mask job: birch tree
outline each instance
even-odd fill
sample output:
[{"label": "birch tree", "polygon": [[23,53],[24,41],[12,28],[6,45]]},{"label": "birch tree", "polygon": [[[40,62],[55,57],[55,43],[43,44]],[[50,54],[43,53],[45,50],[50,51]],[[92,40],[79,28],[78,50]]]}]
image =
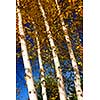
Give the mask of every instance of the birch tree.
[{"label": "birch tree", "polygon": [[[41,3],[45,12],[46,20],[49,24],[49,30],[51,31],[52,35],[52,39],[54,42],[54,46],[56,46],[55,48],[55,52],[59,58],[60,64],[62,68],[63,75],[63,79],[65,83],[66,87],[70,88],[72,89],[66,89],[67,93],[67,99],[72,100],[75,96],[75,100],[76,100],[76,92],[71,90],[75,90],[74,87],[74,83],[72,83],[74,80],[74,74],[71,78],[65,77],[67,72],[71,72],[68,70],[70,69],[72,73],[74,72],[72,68],[71,61],[69,62],[66,61],[70,59],[68,51],[68,48],[64,45],[66,45],[66,41],[64,38],[63,33],[62,26],[60,22],[60,17],[58,16],[58,12],[56,8],[56,4],[55,4],[54,0],[41,0]],[[51,65],[53,62],[51,46],[50,41],[48,41],[47,35],[49,35],[49,32],[46,32],[45,27],[44,19],[42,15],[43,15],[40,11],[37,0],[32,0],[34,1],[28,0],[22,0],[21,3],[21,15],[23,19],[23,24],[29,23],[31,24],[34,20],[36,27],[36,28],[39,34],[38,33],[39,46],[41,50],[41,55],[40,55],[42,58],[42,62],[45,68],[46,73],[45,73],[47,77],[49,71],[53,69],[54,69],[54,63],[52,68]],[[68,1],[61,1],[61,0],[59,1],[61,5],[59,6],[62,6],[60,10],[62,11],[60,15],[62,15],[63,18],[65,22],[66,25],[66,27],[68,22],[68,30],[66,31],[70,31],[69,38],[70,36],[70,40],[72,43],[71,45],[74,47],[73,51],[76,58],[77,62],[78,65],[79,59],[78,57],[80,57],[79,43],[75,42],[73,44],[73,39],[74,40],[76,41],[76,37],[73,37],[73,34],[76,34],[74,30],[74,33],[71,32],[73,30],[72,25],[70,28],[69,23],[67,20],[69,18],[73,24],[75,25],[74,21],[71,20],[74,20],[73,16],[69,17],[70,14],[72,15],[73,13],[73,9],[75,8],[71,8],[73,7],[68,5],[66,8],[66,2]],[[38,56],[37,51],[37,43],[35,40],[35,44],[32,43],[28,40],[24,41],[26,42],[29,59],[31,59],[31,60],[34,65],[34,62]],[[46,83],[46,88],[48,99],[49,100],[56,98],[55,93],[59,93],[55,91],[56,92],[49,91],[49,89],[51,90],[52,85],[50,85],[51,87],[48,86],[48,83]],[[36,38],[36,36],[29,31],[25,32],[27,31],[24,31],[26,36],[26,38],[28,34],[34,41]],[[38,96],[40,99],[40,95],[42,99],[41,90],[41,83],[39,79],[40,87],[38,87]],[[72,87],[71,87],[68,85],[71,81]],[[55,75],[55,71],[51,71],[54,75],[55,76]],[[66,13],[68,13],[68,17],[66,17]],[[76,23],[80,20],[78,18],[78,21],[76,19]],[[80,69],[81,66],[77,66],[79,67],[79,70],[81,72]],[[58,97],[56,100],[59,100],[59,94]],[[55,78],[54,76],[54,80],[56,81],[56,76]],[[69,11],[69,8],[71,12],[72,10],[71,14]],[[77,30],[79,29],[75,26],[74,28],[77,28]],[[80,77],[82,77],[81,74],[81,73],[80,73]],[[30,45],[34,45],[33,47]],[[25,27],[23,27],[24,29],[25,30]],[[49,84],[51,84],[54,82],[50,81],[53,82]],[[75,12],[76,10],[76,9],[74,10]],[[24,37],[22,36],[21,36],[22,38]],[[71,95],[69,94],[70,92],[71,94]],[[77,51],[76,49],[77,46]],[[62,63],[65,62],[67,63]],[[36,81],[38,80],[37,78]],[[77,6],[76,8],[78,8]],[[80,26],[79,24],[78,26]],[[76,44],[76,48],[75,46]],[[51,75],[50,73],[49,75]],[[69,81],[67,81],[68,79]],[[76,3],[75,4],[76,6]],[[56,86],[56,83],[55,84]],[[37,86],[36,87],[37,89]],[[55,90],[55,87],[54,88]]]},{"label": "birch tree", "polygon": [[76,61],[73,50],[72,49],[71,41],[70,41],[67,29],[64,22],[63,17],[61,14],[61,12],[60,8],[58,4],[58,2],[59,1],[55,0],[57,6],[58,14],[60,18],[62,26],[64,33],[64,34],[67,44],[70,56],[71,62],[72,60],[72,64],[74,71],[75,77],[74,84],[75,82],[75,87],[78,100],[83,100],[82,93],[81,85],[80,81],[80,77],[77,63],[76,62]]},{"label": "birch tree", "polygon": [[58,83],[58,87],[60,98],[60,100],[66,100],[66,96],[67,98],[65,90],[64,85],[62,74],[61,68],[60,67],[60,63],[58,57],[56,53],[55,45],[53,40],[52,37],[49,25],[46,19],[45,13],[42,6],[40,2],[40,0],[38,0],[38,2],[42,15],[44,19],[46,29],[48,36],[49,41],[52,49],[52,53],[54,61],[56,71],[56,75],[58,80],[57,79]]},{"label": "birch tree", "polygon": [[[34,85],[34,81],[32,76],[32,72],[31,65],[29,59],[26,45],[25,41],[24,37],[25,39],[25,35],[23,30],[22,21],[20,10],[21,9],[17,8],[18,18],[18,23],[20,38],[19,36],[20,39],[22,52],[22,56],[24,64],[25,74],[26,74],[25,77],[26,82],[28,90],[29,98],[31,100],[38,100],[36,90]],[[19,4],[19,0],[17,0],[17,5],[20,6]]]},{"label": "birch tree", "polygon": [[[40,49],[40,45],[38,37],[38,34],[36,30],[35,26],[34,26],[36,39],[37,45],[37,50],[39,63],[40,68],[40,72],[41,76],[39,77],[41,77],[41,81],[42,93],[43,100],[47,100],[46,88],[45,79],[44,70],[42,62],[41,52]],[[33,26],[34,24],[34,23],[33,21]]]},{"label": "birch tree", "polygon": [[40,49],[38,37],[36,37],[36,38],[38,49],[37,48],[39,62],[40,68],[41,78],[41,82],[42,92],[43,100],[47,100],[46,89],[45,83],[45,79],[44,76],[45,78],[44,74],[44,70],[41,57]]}]

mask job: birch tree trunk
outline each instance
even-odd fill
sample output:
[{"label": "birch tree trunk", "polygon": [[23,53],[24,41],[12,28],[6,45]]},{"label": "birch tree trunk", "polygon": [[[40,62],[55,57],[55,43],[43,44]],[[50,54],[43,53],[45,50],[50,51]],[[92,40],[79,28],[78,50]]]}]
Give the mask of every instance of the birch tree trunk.
[{"label": "birch tree trunk", "polygon": [[[25,77],[26,82],[28,90],[29,98],[31,100],[38,100],[36,90],[34,85],[34,81],[32,75],[32,71],[31,66],[28,55],[26,44],[24,39],[25,37],[24,30],[23,32],[22,20],[21,16],[20,9],[17,8],[18,18],[18,24],[20,36],[21,36],[20,39],[22,52],[22,56],[24,64],[25,74],[26,74]],[[19,1],[17,1],[18,7],[19,5]]]},{"label": "birch tree trunk", "polygon": [[60,98],[60,100],[66,100],[67,98],[65,90],[64,85],[62,74],[61,68],[60,67],[60,63],[58,57],[56,53],[55,45],[53,40],[52,37],[49,25],[46,19],[46,16],[42,6],[40,2],[40,0],[38,0],[38,2],[42,15],[44,19],[45,24],[47,33],[48,33],[48,38],[52,49],[52,53],[54,61],[56,73],[58,83],[58,87]]},{"label": "birch tree trunk", "polygon": [[41,54],[40,50],[40,46],[37,34],[37,32],[35,32],[36,34],[36,39],[38,50],[37,48],[38,56],[39,63],[41,76],[41,80],[42,94],[43,100],[47,100],[46,88],[45,83],[45,79],[44,70],[42,62]]},{"label": "birch tree trunk", "polygon": [[71,41],[70,41],[67,29],[64,22],[63,17],[62,17],[60,8],[58,4],[57,0],[55,0],[57,6],[58,14],[59,16],[60,14],[60,18],[62,26],[64,33],[65,39],[66,39],[69,52],[71,61],[72,61],[72,65],[74,70],[75,79],[74,80],[76,92],[78,100],[83,100],[82,94],[83,95],[81,87],[80,78],[78,67],[77,63],[76,62],[76,61],[73,50],[72,49]]}]

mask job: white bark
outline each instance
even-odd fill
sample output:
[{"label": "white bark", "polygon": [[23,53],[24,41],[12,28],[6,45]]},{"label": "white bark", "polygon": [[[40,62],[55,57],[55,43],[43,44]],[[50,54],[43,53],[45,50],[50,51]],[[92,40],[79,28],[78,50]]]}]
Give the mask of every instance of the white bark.
[{"label": "white bark", "polygon": [[[31,66],[28,55],[26,44],[24,38],[22,38],[20,37],[21,46],[22,52],[22,56],[24,64],[25,72],[26,76],[25,77],[28,90],[29,98],[31,100],[38,100],[36,90],[34,85],[34,81],[32,77],[32,71]],[[22,20],[21,16],[20,9],[17,8],[18,18],[18,23],[20,36],[25,37],[24,30],[23,32]],[[19,1],[17,1],[18,5],[19,7]]]},{"label": "white bark", "polygon": [[60,8],[58,4],[57,0],[55,0],[57,7],[57,9],[59,13],[62,26],[64,32],[65,38],[66,39],[69,52],[71,61],[72,61],[72,65],[74,70],[75,80],[74,80],[76,92],[78,100],[83,100],[82,93],[83,95],[81,87],[80,78],[78,67],[77,63],[76,62],[76,61],[73,50],[72,49],[71,41],[70,41],[67,29],[64,22],[63,17],[62,17]]},{"label": "white bark", "polygon": [[40,0],[38,0],[38,3],[43,17],[44,17],[45,27],[46,25],[46,30],[48,34],[48,37],[52,50],[53,57],[55,66],[56,74],[58,81],[58,87],[60,98],[60,100],[66,100],[66,96],[67,98],[65,90],[64,85],[62,74],[62,72],[60,66],[59,60],[57,55],[56,52],[54,41],[53,41],[50,29],[48,22],[47,22],[45,13],[42,6],[40,2]]},{"label": "white bark", "polygon": [[[37,36],[36,36],[36,40],[38,49],[37,48],[38,56],[39,63],[41,76],[41,80],[42,94],[43,100],[47,100],[46,88],[45,83],[45,79],[44,70],[42,62],[41,54],[40,50],[40,46],[39,41]],[[36,34],[37,35],[37,31]]]}]

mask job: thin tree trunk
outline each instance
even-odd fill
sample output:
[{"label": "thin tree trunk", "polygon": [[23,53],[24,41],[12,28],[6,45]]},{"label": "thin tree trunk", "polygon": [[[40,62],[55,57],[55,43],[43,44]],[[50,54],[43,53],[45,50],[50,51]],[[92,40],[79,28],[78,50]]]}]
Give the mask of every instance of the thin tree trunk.
[{"label": "thin tree trunk", "polygon": [[62,26],[64,33],[65,39],[66,39],[69,52],[71,61],[72,61],[72,65],[74,70],[75,80],[74,80],[76,92],[78,100],[83,100],[82,93],[83,95],[81,87],[80,78],[78,66],[76,62],[75,56],[74,55],[74,51],[73,53],[71,42],[69,38],[68,31],[66,27],[64,22],[63,17],[61,14],[61,11],[59,6],[57,0],[55,0],[57,7],[58,13],[59,13]]},{"label": "thin tree trunk", "polygon": [[[17,8],[18,18],[18,24],[20,36],[21,47],[22,51],[22,56],[24,64],[25,74],[26,74],[25,77],[28,90],[29,98],[31,100],[38,100],[36,90],[34,85],[34,81],[32,75],[32,71],[31,66],[28,55],[26,44],[24,39],[25,37],[24,30],[23,32],[22,20],[21,16],[20,9]],[[19,1],[17,1],[18,7],[19,5]]]},{"label": "thin tree trunk", "polygon": [[37,32],[35,32],[36,34],[36,39],[38,50],[37,48],[38,56],[39,63],[41,76],[41,80],[42,94],[43,100],[47,100],[46,88],[45,83],[45,79],[44,70],[42,62],[41,54],[40,49],[39,38],[38,40]]},{"label": "thin tree trunk", "polygon": [[49,25],[46,19],[46,16],[42,6],[40,2],[40,0],[38,0],[38,3],[43,17],[44,17],[45,27],[46,25],[46,30],[48,34],[48,37],[52,50],[53,57],[55,66],[56,74],[58,83],[58,87],[60,98],[60,100],[66,100],[67,99],[66,96],[67,98],[65,90],[64,85],[62,74],[61,68],[60,67],[60,63],[58,57],[56,53],[55,45],[53,40],[52,37]]}]

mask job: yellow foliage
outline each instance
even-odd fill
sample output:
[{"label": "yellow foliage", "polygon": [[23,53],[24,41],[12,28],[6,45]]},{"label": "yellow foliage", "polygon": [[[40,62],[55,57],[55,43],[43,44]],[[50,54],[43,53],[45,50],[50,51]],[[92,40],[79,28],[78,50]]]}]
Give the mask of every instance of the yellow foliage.
[{"label": "yellow foliage", "polygon": [[76,49],[79,49],[80,47],[81,46],[77,46]]},{"label": "yellow foliage", "polygon": [[82,66],[82,62],[78,62],[78,65]]}]

